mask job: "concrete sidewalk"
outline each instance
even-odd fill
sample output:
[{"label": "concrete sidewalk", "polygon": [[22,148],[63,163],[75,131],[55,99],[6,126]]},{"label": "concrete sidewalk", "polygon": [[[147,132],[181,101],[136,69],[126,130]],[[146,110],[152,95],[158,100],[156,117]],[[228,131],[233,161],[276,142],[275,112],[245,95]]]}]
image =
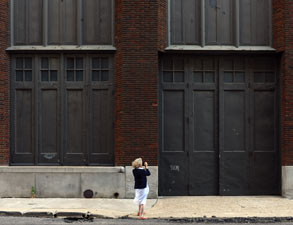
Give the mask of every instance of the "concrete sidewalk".
[{"label": "concrete sidewalk", "polygon": [[[233,196],[229,197],[215,196],[197,197],[161,197],[158,199],[149,199],[146,208],[148,218],[159,218],[163,219],[178,218],[241,218],[253,217],[266,218],[274,217],[278,218],[289,217],[293,217],[293,200],[280,197],[269,196],[243,197]],[[136,214],[137,208],[132,199],[63,199],[19,198],[2,198],[0,201],[0,215],[4,216],[8,215],[13,216],[43,216],[50,217],[90,216],[102,218],[136,218]]]}]

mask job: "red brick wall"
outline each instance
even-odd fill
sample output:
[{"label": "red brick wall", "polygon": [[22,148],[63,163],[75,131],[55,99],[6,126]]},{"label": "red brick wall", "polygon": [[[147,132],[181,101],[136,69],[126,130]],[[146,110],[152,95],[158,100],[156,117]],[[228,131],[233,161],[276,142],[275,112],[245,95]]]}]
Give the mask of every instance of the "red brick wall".
[{"label": "red brick wall", "polygon": [[285,0],[273,0],[273,16],[272,20],[273,26],[273,47],[277,49],[279,51],[283,51],[285,46],[284,25],[285,27],[284,20],[284,4]]},{"label": "red brick wall", "polygon": [[1,0],[0,3],[0,165],[7,165],[9,162],[9,112],[10,108],[9,103],[9,58],[5,50],[9,44],[9,31],[8,0]]},{"label": "red brick wall", "polygon": [[289,165],[293,166],[293,16],[293,1],[287,0],[274,0],[273,3],[273,46],[282,54],[281,59],[281,84],[282,88],[281,101],[281,133],[282,165],[285,166]]},{"label": "red brick wall", "polygon": [[136,157],[141,157],[152,165],[157,165],[158,151],[158,53],[159,48],[162,49],[166,42],[163,39],[165,29],[162,21],[158,22],[164,15],[164,7],[166,7],[166,0],[162,1],[140,0],[116,0],[116,26],[115,43],[117,50],[115,57],[115,125],[115,165],[129,165]]},{"label": "red brick wall", "polygon": [[167,46],[167,42],[168,38],[167,37],[167,20],[168,16],[167,5],[167,0],[158,0],[159,7],[158,10],[158,47],[159,51],[164,51],[164,50]]}]

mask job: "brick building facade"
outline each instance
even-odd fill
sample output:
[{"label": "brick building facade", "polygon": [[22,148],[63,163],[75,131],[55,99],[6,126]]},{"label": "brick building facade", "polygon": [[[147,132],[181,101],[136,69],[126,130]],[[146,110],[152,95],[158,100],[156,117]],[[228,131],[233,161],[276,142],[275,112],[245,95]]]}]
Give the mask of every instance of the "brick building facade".
[{"label": "brick building facade", "polygon": [[[40,9],[41,24],[32,23],[27,29],[40,29],[38,35],[31,37],[23,37],[18,33],[23,29],[16,22],[21,20],[13,10],[21,8],[19,0],[3,0],[0,4],[0,83],[1,87],[0,106],[0,164],[7,169],[25,165],[32,166],[31,172],[38,167],[52,165],[61,166],[128,166],[135,157],[142,157],[160,171],[155,180],[160,195],[211,195],[282,194],[286,196],[293,195],[291,183],[293,168],[292,110],[293,42],[293,3],[288,0],[272,0],[272,5],[266,5],[268,14],[259,14],[268,19],[254,21],[253,13],[258,13],[249,0],[238,0],[228,5],[222,1],[188,0],[177,1],[171,0],[115,0],[111,6],[104,0],[93,0],[87,5],[81,0],[68,0],[59,8],[66,13],[66,4],[73,2],[76,14],[78,27],[73,29],[73,35],[50,33],[50,3],[46,0],[34,0],[35,7]],[[18,60],[23,60],[23,79],[26,79],[25,57],[33,57],[33,67],[40,63],[40,77],[45,69],[41,62],[47,55],[56,57],[60,66],[49,71],[57,71],[66,78],[60,79],[49,88],[40,81],[35,83],[32,89],[37,102],[32,101],[31,123],[37,124],[28,129],[35,138],[29,144],[34,149],[31,158],[25,158],[26,152],[18,157],[16,146],[20,143],[29,143],[19,137],[17,132],[25,125],[18,125],[18,109],[23,111],[17,92],[29,86],[19,86],[14,77],[20,69],[17,65]],[[229,127],[229,122],[225,123],[225,115],[241,109],[228,108],[225,104],[229,99],[237,105],[242,94],[246,92],[248,104],[244,103],[243,110],[253,118],[265,117],[269,120],[252,127],[249,116],[242,124]],[[56,112],[56,126],[47,128],[42,118],[49,118],[42,110],[45,105],[39,104],[41,90],[54,90],[60,93],[60,111]],[[86,115],[79,125],[86,131],[75,134],[70,132],[74,127],[68,125],[68,117],[75,121],[81,114],[70,114],[69,109],[74,108],[79,95]],[[90,33],[90,29],[96,29],[89,19],[84,19],[85,11],[91,4],[109,11],[112,6],[112,15],[92,12],[100,25],[96,25],[99,32]],[[254,146],[258,138],[269,141],[271,133],[262,132],[266,129],[272,129],[273,137],[273,150],[265,149],[266,155],[260,159]],[[110,90],[102,95],[112,103],[113,118],[108,118],[106,113],[95,114],[95,110],[106,104],[101,98],[98,90]],[[79,70],[84,71],[85,86],[70,85],[68,71],[74,71],[75,80]],[[276,74],[277,78],[272,78],[277,85],[253,83],[253,73],[258,73],[265,70],[264,81],[270,81],[269,75]],[[110,71],[107,86],[98,82],[92,85],[94,70],[101,74],[106,70]],[[82,146],[85,152],[76,152],[82,160],[77,159],[69,150],[70,140],[78,139],[80,135],[84,138],[74,146]],[[246,84],[230,87],[224,82],[230,82],[225,76],[226,71],[233,73],[231,83],[244,72],[245,78],[240,77]],[[274,98],[274,109],[268,104],[256,113],[246,107],[257,107],[255,102]],[[239,144],[242,140],[247,156],[229,155],[229,147],[242,148]],[[42,136],[46,129],[50,132],[55,129],[60,139],[47,139]],[[100,63],[109,55],[109,66],[93,67],[96,58]],[[203,116],[201,130],[196,129],[194,115]],[[246,12],[251,16],[251,23],[256,27],[244,28],[248,22],[242,19]],[[241,173],[249,174],[240,181],[234,179],[229,168],[239,172],[235,177],[242,177]],[[275,176],[267,177],[260,184],[255,181],[266,172]],[[200,108],[207,111],[212,110],[211,114],[206,113],[207,121],[196,105],[200,101]],[[72,90],[82,90],[90,96],[88,100]],[[263,167],[251,164],[266,160],[270,162]],[[96,135],[106,137],[107,143],[91,137]],[[81,69],[77,66],[79,57],[83,57],[83,65]],[[105,133],[98,127],[109,126],[111,130]],[[240,117],[230,116],[232,123],[236,124]],[[248,32],[245,28],[255,32],[255,36],[245,36]],[[101,101],[93,109],[89,106],[95,101]],[[243,169],[231,162],[243,162]],[[75,60],[73,70],[69,65],[71,58]],[[190,79],[200,73],[201,78],[194,78],[195,85]],[[229,90],[237,92],[233,97],[227,94]],[[95,150],[95,144],[108,150]],[[188,4],[199,14],[188,11]],[[64,18],[60,23],[65,29],[67,23]],[[259,144],[260,151],[270,146]],[[265,110],[273,110],[273,114],[265,115]],[[214,84],[201,85],[195,80]],[[233,134],[225,133],[229,128],[234,129]],[[55,144],[56,152],[47,149]],[[205,151],[214,153],[208,154],[192,154]],[[265,185],[275,186],[271,189],[264,190]],[[206,172],[209,177],[208,182],[202,174]],[[236,184],[247,186],[243,191]],[[52,99],[51,91],[45,99]],[[42,152],[42,143],[48,143]],[[24,1],[28,9],[33,6]],[[114,27],[105,29],[111,22]],[[196,62],[201,62],[202,66],[196,67]],[[261,32],[258,26],[267,28]],[[59,158],[50,164],[53,157]],[[251,4],[250,8],[244,8],[246,4]],[[230,141],[230,145],[226,149],[225,144]],[[32,76],[38,75],[38,68]],[[244,132],[243,139],[237,139]],[[24,96],[26,92],[20,92],[20,96]],[[113,92],[113,96],[109,98],[109,92]],[[185,108],[180,112],[179,105]],[[23,100],[26,105],[29,98]],[[205,143],[214,142],[214,146]],[[211,21],[216,21],[214,28]],[[181,150],[187,155],[180,155]],[[102,156],[109,153],[109,158]],[[266,4],[261,1],[255,4]],[[181,73],[185,77],[180,80]],[[250,174],[258,174],[255,178]],[[109,36],[103,35],[104,30]],[[274,122],[267,124],[273,118]],[[26,14],[26,20],[30,20]]]}]

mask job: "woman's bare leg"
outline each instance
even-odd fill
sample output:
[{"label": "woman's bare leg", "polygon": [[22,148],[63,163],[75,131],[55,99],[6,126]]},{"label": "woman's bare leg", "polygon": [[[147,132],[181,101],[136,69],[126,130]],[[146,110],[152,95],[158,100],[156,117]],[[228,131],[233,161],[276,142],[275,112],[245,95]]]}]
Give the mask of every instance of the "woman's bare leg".
[{"label": "woman's bare leg", "polygon": [[144,217],[144,213],[145,215],[144,210],[144,206],[142,203],[140,213],[140,219],[146,219],[148,218]]},{"label": "woman's bare leg", "polygon": [[138,216],[142,215],[140,214],[141,210],[141,205],[139,205],[138,210],[137,216]]},{"label": "woman's bare leg", "polygon": [[143,204],[140,205],[139,216],[142,217],[143,217]]}]

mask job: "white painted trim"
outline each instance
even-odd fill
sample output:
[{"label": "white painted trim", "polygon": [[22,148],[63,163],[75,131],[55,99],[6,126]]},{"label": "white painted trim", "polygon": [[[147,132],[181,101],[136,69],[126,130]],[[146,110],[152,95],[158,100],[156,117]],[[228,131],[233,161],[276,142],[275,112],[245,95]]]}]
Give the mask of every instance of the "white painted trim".
[{"label": "white painted trim", "polygon": [[85,45],[81,46],[73,45],[60,45],[62,46],[55,45],[51,45],[49,46],[13,46],[6,49],[8,51],[19,51],[19,50],[23,51],[27,51],[34,50],[41,51],[60,50],[80,50],[99,51],[103,50],[108,51],[115,51],[116,49],[114,46],[110,45]]},{"label": "white painted trim", "polygon": [[276,50],[276,49],[266,46],[241,46],[237,48],[238,47],[232,46],[206,46],[202,47],[197,45],[171,45],[164,49],[167,51],[171,51],[175,50],[176,51],[180,50],[187,51],[229,51],[268,51],[275,52]]}]

